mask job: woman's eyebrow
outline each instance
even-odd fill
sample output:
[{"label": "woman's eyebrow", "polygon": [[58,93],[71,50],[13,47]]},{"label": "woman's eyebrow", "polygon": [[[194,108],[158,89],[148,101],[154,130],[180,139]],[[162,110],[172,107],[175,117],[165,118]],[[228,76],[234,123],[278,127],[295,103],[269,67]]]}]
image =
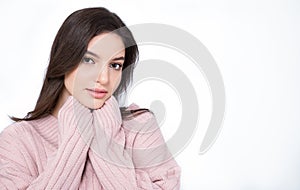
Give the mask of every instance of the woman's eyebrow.
[{"label": "woman's eyebrow", "polygon": [[126,59],[122,56],[118,57],[115,58],[111,60],[115,61],[120,60],[124,60]]},{"label": "woman's eyebrow", "polygon": [[97,55],[97,54],[90,51],[86,51],[86,53],[94,56],[99,59],[101,58]]},{"label": "woman's eyebrow", "polygon": [[[90,51],[86,51],[86,53],[91,55],[99,59],[101,58],[97,55],[97,54]],[[125,60],[125,57],[124,56],[120,56],[120,57],[113,58],[112,60],[114,61],[121,60]]]}]

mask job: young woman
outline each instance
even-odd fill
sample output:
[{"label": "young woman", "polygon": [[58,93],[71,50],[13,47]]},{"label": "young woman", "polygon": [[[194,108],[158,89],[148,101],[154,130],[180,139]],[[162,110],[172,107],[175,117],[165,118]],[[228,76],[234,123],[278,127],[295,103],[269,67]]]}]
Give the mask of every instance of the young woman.
[{"label": "young woman", "polygon": [[108,190],[115,189],[119,190],[124,189],[180,189],[180,168],[168,150],[153,114],[149,110],[139,108],[135,103],[126,108],[119,108],[117,99],[126,92],[126,89],[130,82],[134,66],[138,58],[138,49],[131,33],[118,16],[104,8],[86,8],[73,13],[65,20],[57,34],[52,46],[49,64],[41,91],[34,110],[30,112],[23,118],[12,117],[16,122],[3,130],[0,136],[0,189],[103,189]]}]

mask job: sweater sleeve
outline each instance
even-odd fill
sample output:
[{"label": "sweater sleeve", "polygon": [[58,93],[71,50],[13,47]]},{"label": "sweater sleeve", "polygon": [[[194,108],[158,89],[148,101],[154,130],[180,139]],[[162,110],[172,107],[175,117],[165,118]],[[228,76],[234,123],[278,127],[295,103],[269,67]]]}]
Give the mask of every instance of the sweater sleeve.
[{"label": "sweater sleeve", "polygon": [[90,143],[93,137],[92,120],[93,120],[92,115],[89,110],[81,105],[70,96],[61,109],[58,115],[59,131],[59,145],[56,154],[52,159],[48,161],[46,166],[42,172],[38,174],[33,174],[32,170],[33,164],[30,158],[34,157],[36,153],[31,151],[29,146],[22,146],[30,143],[23,140],[31,139],[22,136],[22,132],[18,132],[19,129],[15,128],[12,130],[2,132],[0,139],[0,189],[78,189],[80,182]]},{"label": "sweater sleeve", "polygon": [[[99,180],[105,189],[124,189],[153,190],[157,189],[164,190],[176,190],[180,189],[180,176],[181,170],[177,163],[172,156],[167,147],[154,115],[148,112],[142,114],[123,125],[119,109],[116,101],[112,98],[106,102],[102,109],[97,110],[93,112],[94,116],[95,137],[92,142],[89,152],[89,157]],[[131,145],[126,144],[133,140]]]},{"label": "sweater sleeve", "polygon": [[[139,189],[143,189],[150,190],[154,189],[167,190],[176,190],[180,189],[180,181],[181,169],[175,160],[170,152],[164,139],[155,117],[151,112],[145,112],[128,122],[127,123],[125,128],[134,139],[132,146],[132,153],[133,161],[135,168],[137,178],[137,182]],[[139,107],[135,105],[137,109]]]},{"label": "sweater sleeve", "polygon": [[102,185],[104,189],[118,189],[122,190],[125,189],[132,190],[137,189],[136,178],[134,167],[129,153],[124,149],[125,145],[125,134],[122,128],[121,129],[122,120],[119,107],[117,102],[113,96],[107,100],[102,108],[94,111],[94,117],[95,137],[92,142],[88,155],[96,174],[98,179]]}]

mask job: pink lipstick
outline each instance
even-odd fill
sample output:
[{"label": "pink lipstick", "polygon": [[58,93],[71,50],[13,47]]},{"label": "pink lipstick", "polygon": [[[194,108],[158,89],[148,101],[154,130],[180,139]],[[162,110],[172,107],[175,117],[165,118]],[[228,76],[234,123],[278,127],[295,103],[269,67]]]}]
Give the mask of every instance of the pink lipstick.
[{"label": "pink lipstick", "polygon": [[88,89],[86,89],[88,92],[93,98],[100,99],[104,97],[105,97],[106,93],[107,95],[107,90],[103,89],[96,88],[90,89],[86,88]]}]

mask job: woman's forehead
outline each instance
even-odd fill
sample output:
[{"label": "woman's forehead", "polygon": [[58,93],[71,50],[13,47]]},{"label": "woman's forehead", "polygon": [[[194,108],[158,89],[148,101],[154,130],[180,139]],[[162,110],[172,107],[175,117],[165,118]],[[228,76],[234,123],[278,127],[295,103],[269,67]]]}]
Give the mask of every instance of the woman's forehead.
[{"label": "woman's forehead", "polygon": [[100,59],[106,59],[117,56],[125,56],[125,47],[121,37],[119,35],[109,32],[111,33],[103,33],[92,38],[88,45],[88,52],[91,52],[96,55],[93,55]]}]

